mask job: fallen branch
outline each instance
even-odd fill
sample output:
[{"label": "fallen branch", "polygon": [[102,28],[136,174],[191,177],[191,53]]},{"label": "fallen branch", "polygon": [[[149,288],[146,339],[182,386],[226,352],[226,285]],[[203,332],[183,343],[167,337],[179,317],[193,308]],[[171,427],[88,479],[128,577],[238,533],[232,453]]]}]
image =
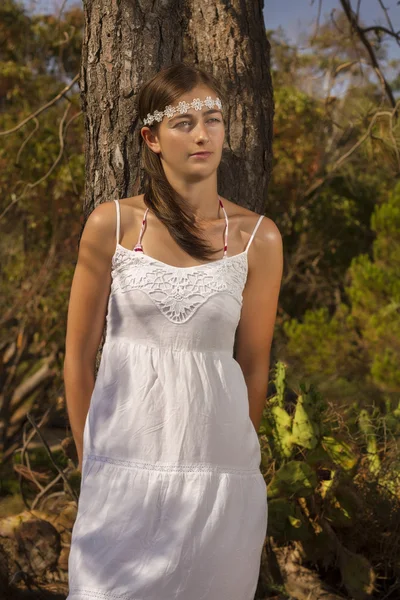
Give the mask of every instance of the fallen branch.
[{"label": "fallen branch", "polygon": [[55,461],[52,453],[49,446],[48,446],[47,442],[43,437],[32,416],[27,412],[27,418],[42,442],[50,459],[50,460],[62,478],[69,492],[77,504],[78,500],[78,497],[75,492],[72,488],[65,474],[59,467]]}]

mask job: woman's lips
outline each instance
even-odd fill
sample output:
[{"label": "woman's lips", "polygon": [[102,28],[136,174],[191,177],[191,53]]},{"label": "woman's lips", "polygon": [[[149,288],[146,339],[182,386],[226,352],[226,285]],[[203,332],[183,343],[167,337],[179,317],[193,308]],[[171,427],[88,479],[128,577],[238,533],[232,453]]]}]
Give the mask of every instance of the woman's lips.
[{"label": "woman's lips", "polygon": [[200,153],[196,153],[191,155],[192,156],[206,158],[210,156],[211,154],[211,152],[204,152]]}]

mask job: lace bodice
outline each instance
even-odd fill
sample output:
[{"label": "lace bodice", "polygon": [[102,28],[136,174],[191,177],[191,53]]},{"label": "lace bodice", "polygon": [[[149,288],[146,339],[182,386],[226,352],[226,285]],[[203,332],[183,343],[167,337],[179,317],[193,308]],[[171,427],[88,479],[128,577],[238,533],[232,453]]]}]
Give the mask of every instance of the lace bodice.
[{"label": "lace bodice", "polygon": [[112,269],[112,282],[111,293],[114,294],[140,290],[148,295],[163,315],[173,323],[182,323],[186,321],[212,296],[219,293],[224,293],[233,297],[241,306],[243,289],[246,281],[248,268],[247,257],[247,251],[242,253],[216,261],[190,267],[175,267],[168,265],[141,253],[136,253],[118,244],[113,258]]},{"label": "lace bodice", "polygon": [[144,216],[138,242],[132,251],[119,243],[120,235],[120,210],[119,201],[115,200],[117,212],[116,248],[112,261],[112,274],[111,297],[136,291],[146,294],[164,317],[174,324],[184,324],[212,297],[218,294],[227,295],[236,302],[240,310],[243,298],[242,294],[247,279],[248,269],[248,250],[263,216],[260,216],[244,251],[232,256],[227,256],[228,232],[228,217],[220,198],[220,204],[225,214],[226,224],[225,234],[224,255],[222,259],[211,261],[207,263],[186,267],[173,266],[153,258],[144,253],[141,241],[146,225],[147,207]]}]

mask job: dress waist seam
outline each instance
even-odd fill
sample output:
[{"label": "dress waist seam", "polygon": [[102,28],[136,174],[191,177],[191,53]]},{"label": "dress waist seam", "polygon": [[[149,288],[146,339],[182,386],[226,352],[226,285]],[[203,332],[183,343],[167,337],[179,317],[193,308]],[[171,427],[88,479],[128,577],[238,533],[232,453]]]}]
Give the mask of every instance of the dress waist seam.
[{"label": "dress waist seam", "polygon": [[204,350],[200,350],[188,348],[173,348],[169,346],[165,346],[149,344],[130,340],[126,338],[116,337],[109,336],[104,342],[103,347],[111,345],[115,343],[119,344],[120,343],[126,344],[130,346],[136,346],[140,348],[152,349],[156,350],[161,351],[176,353],[198,354],[202,355],[206,354],[215,355],[228,355],[233,358],[232,349],[222,349]]},{"label": "dress waist seam", "polygon": [[165,463],[161,462],[153,463],[137,460],[133,461],[113,458],[113,457],[90,454],[85,457],[85,461],[96,461],[111,464],[122,468],[151,471],[173,473],[187,473],[222,474],[243,475],[247,476],[252,475],[261,475],[260,467],[251,467],[247,468],[239,467],[234,467],[226,465],[218,465],[211,463]]}]

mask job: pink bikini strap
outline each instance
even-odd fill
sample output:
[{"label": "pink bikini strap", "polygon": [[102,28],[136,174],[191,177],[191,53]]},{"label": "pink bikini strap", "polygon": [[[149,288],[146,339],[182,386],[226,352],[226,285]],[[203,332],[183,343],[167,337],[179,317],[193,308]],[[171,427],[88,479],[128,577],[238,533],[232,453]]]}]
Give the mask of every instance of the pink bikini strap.
[{"label": "pink bikini strap", "polygon": [[247,252],[253,239],[256,232],[261,221],[264,217],[265,216],[261,215],[260,216],[254,228],[251,236],[246,246],[245,251],[246,252]]},{"label": "pink bikini strap", "polygon": [[141,229],[139,235],[138,241],[134,248],[134,251],[138,251],[143,252],[142,244],[141,242],[143,234],[145,229],[146,223],[146,219],[149,208],[146,208],[142,222]]},{"label": "pink bikini strap", "polygon": [[226,224],[225,233],[224,249],[223,258],[226,258],[227,254],[228,232],[228,227],[229,223],[227,214],[223,205],[222,199],[218,196],[219,200],[220,207],[221,207],[224,213],[225,217]]},{"label": "pink bikini strap", "polygon": [[[143,252],[142,243],[142,239],[145,229],[147,222],[147,214],[150,208],[146,208],[142,221],[142,223],[138,241],[134,248],[135,251]],[[224,251],[223,258],[225,258],[227,254],[228,230],[228,217],[221,199],[218,195],[220,206],[224,212],[226,224],[225,232]]]}]

